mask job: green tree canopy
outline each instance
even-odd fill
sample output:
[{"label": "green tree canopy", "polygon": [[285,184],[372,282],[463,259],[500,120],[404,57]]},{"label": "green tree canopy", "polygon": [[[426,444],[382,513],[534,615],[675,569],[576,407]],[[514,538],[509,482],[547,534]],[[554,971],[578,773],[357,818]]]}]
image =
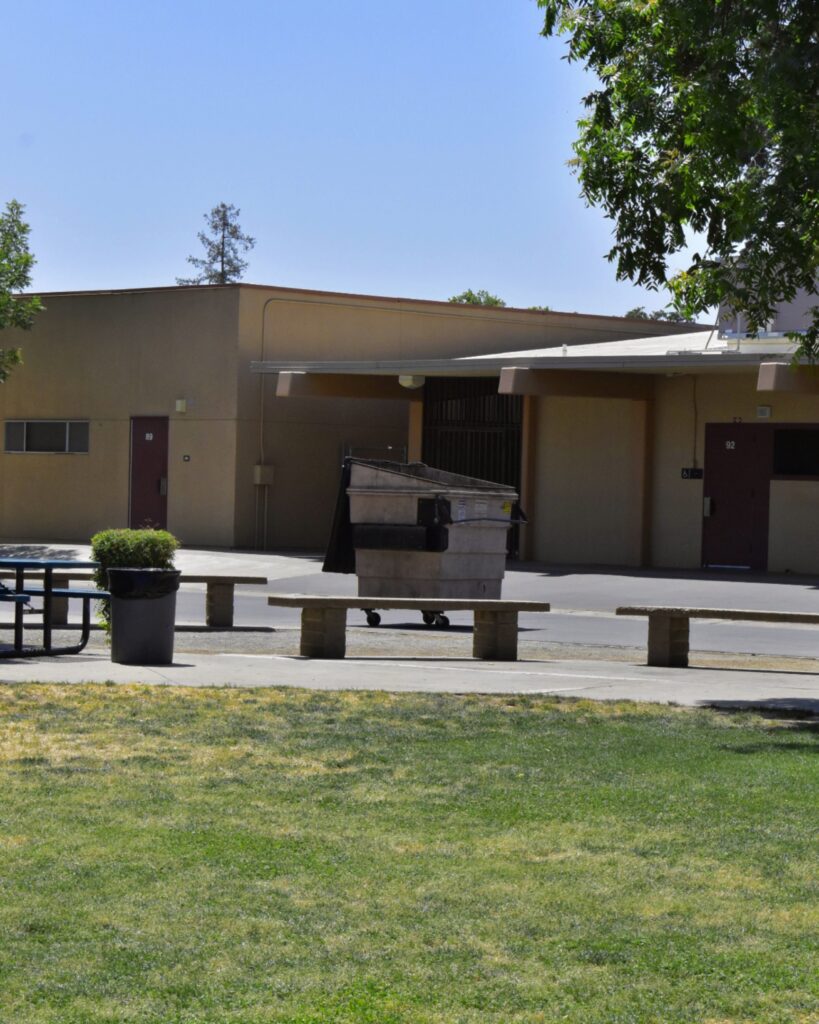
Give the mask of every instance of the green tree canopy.
[{"label": "green tree canopy", "polygon": [[[22,291],[30,285],[31,273],[35,260],[28,247],[29,226],[23,219],[24,206],[15,200],[6,203],[5,211],[0,216],[0,329],[13,328],[28,330],[32,327],[36,313],[43,309],[40,297],[20,295]],[[5,381],[12,368],[21,362],[20,348],[1,348],[0,353],[0,382]]]},{"label": "green tree canopy", "polygon": [[663,308],[649,312],[642,306],[638,306],[627,311],[623,316],[627,318],[682,323],[692,322],[690,319],[675,311]]},{"label": "green tree canopy", "polygon": [[495,307],[505,307],[505,301],[483,289],[476,291],[468,289],[457,295],[450,297],[448,301],[452,303],[476,305]]},{"label": "green tree canopy", "polygon": [[240,255],[254,247],[255,239],[242,233],[238,219],[241,211],[231,204],[220,203],[204,216],[208,226],[208,231],[200,231],[197,236],[205,251],[204,257],[187,256],[187,260],[198,272],[193,278],[177,278],[178,285],[220,284],[234,283],[241,279],[248,264]]},{"label": "green tree canopy", "polygon": [[[670,286],[678,311],[689,318],[722,302],[746,315],[752,330],[764,328],[778,302],[791,300],[800,288],[816,295],[819,262],[819,19],[814,0],[537,0],[545,15],[543,35],[568,34],[568,59],[581,62],[598,76],[599,86],[587,95],[574,161],[583,197],[614,219],[614,244],[608,255],[616,264],[618,277],[650,287]],[[705,240],[684,271],[671,274],[668,259],[685,250],[693,231]],[[819,307],[803,343],[803,352],[816,356]]]}]

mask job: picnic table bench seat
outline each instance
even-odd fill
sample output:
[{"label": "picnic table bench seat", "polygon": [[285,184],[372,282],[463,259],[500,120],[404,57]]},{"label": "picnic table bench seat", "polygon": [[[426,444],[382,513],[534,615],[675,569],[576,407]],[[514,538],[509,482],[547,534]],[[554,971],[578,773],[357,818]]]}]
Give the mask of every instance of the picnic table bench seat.
[{"label": "picnic table bench seat", "polygon": [[[267,577],[232,574],[204,574],[182,573],[179,584],[206,584],[206,608],[205,619],[207,627],[216,628],[231,628],[234,624],[235,585],[263,585],[268,583]],[[55,585],[53,592],[57,598],[52,609],[52,621],[54,625],[63,625],[67,623],[67,597],[61,594],[57,596],[58,589],[62,589],[61,585],[74,580],[82,582],[92,580],[92,573],[85,571],[55,569],[52,574]],[[0,571],[0,579],[15,576],[12,571]],[[43,578],[41,573],[29,573],[30,578]],[[76,591],[72,588],[67,596],[73,596]],[[108,593],[103,593],[101,597],[107,597]]]}]

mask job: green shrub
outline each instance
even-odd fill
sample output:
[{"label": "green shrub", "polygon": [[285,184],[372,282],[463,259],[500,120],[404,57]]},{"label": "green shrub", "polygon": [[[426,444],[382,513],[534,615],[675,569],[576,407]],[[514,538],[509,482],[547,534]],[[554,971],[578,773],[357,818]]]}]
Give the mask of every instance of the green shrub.
[{"label": "green shrub", "polygon": [[[108,589],[107,569],[112,568],[149,568],[174,569],[174,553],[179,546],[179,540],[167,531],[151,529],[109,529],[97,533],[91,539],[92,558],[100,564],[94,572],[94,580],[97,586],[104,590]],[[100,603],[100,620],[107,630],[110,626],[110,606],[107,600]]]}]

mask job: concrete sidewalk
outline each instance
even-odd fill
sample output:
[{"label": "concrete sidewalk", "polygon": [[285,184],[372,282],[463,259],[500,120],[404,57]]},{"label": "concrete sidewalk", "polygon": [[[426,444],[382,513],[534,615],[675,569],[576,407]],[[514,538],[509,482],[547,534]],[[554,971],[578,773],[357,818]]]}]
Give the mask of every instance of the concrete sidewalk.
[{"label": "concrete sidewalk", "polygon": [[819,714],[819,676],[810,673],[709,668],[661,669],[623,662],[572,660],[526,660],[513,663],[494,663],[455,658],[353,657],[340,661],[309,660],[294,656],[261,654],[178,652],[171,667],[134,667],[113,664],[106,652],[92,651],[73,656],[9,660],[0,663],[0,682],[84,683],[103,682],[205,687],[254,687],[287,686],[328,690],[382,690],[394,692],[426,692],[512,694],[548,694],[597,700],[637,700],[695,706],[737,707]]}]

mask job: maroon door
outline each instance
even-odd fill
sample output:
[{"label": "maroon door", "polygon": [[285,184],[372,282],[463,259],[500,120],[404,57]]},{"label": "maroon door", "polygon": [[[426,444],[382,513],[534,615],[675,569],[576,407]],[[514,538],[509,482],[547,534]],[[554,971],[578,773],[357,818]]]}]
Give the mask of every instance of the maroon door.
[{"label": "maroon door", "polygon": [[131,421],[131,472],[129,525],[133,528],[149,527],[165,528],[167,524],[168,425],[168,417],[133,417]]},{"label": "maroon door", "polygon": [[704,566],[742,568],[761,571],[767,568],[770,478],[772,473],[773,432],[769,424],[706,424],[705,443],[704,490],[702,562]]}]

